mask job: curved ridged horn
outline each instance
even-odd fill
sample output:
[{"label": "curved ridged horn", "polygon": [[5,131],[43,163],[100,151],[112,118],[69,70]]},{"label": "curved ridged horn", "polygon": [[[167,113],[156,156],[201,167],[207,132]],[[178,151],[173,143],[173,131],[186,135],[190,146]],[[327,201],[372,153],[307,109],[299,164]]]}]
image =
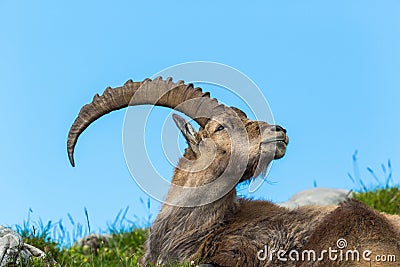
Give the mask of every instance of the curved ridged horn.
[{"label": "curved ridged horn", "polygon": [[147,79],[142,82],[135,82],[128,80],[123,86],[114,88],[108,87],[101,96],[95,95],[92,102],[82,107],[78,115],[70,129],[68,136],[67,147],[68,155],[71,165],[75,167],[74,158],[74,149],[79,136],[89,125],[97,119],[106,114],[129,106],[150,104],[152,105],[168,107],[180,111],[196,121],[200,126],[204,127],[208,118],[210,117],[212,113],[218,110],[222,111],[225,106],[218,104],[217,99],[211,99],[208,92],[203,93],[201,88],[194,88],[192,84],[185,85],[182,80],[176,83],[172,82],[172,78],[163,81],[160,76],[153,80]]}]

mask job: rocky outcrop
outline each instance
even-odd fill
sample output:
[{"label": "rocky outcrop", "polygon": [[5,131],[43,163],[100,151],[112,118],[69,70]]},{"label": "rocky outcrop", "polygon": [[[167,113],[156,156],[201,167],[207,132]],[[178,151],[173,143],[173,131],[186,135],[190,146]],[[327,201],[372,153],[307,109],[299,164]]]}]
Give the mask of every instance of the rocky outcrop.
[{"label": "rocky outcrop", "polygon": [[301,191],[292,196],[287,202],[280,203],[277,205],[291,209],[296,208],[302,206],[310,205],[315,206],[323,206],[336,205],[352,197],[352,190],[342,189],[320,188],[314,188]]},{"label": "rocky outcrop", "polygon": [[35,247],[30,245],[23,242],[23,238],[17,233],[11,229],[4,227],[0,225],[0,267],[8,266],[6,265],[11,264],[14,266],[28,266],[29,260],[32,257],[44,258],[46,255],[43,251]]}]

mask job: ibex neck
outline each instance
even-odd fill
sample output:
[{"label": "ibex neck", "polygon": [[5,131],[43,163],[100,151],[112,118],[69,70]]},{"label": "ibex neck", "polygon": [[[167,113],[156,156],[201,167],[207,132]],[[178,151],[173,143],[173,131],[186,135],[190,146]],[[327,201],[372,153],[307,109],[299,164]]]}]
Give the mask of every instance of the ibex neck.
[{"label": "ibex neck", "polygon": [[180,260],[189,260],[186,256],[195,254],[199,248],[198,245],[210,235],[216,229],[222,226],[226,219],[234,215],[238,207],[235,188],[230,193],[218,200],[203,206],[197,207],[177,207],[164,204],[150,230],[150,237],[147,243],[149,250],[146,258],[156,261],[161,260],[164,262]]},{"label": "ibex neck", "polygon": [[235,212],[237,207],[236,190],[234,189],[223,197],[208,204],[196,207],[178,207],[165,204],[162,208],[157,218],[171,222],[171,226],[178,231],[186,231],[192,229],[200,230],[198,229],[213,227],[221,223]]},{"label": "ibex neck", "polygon": [[[189,260],[186,256],[195,254],[199,248],[198,246],[208,235],[212,234],[214,230],[222,226],[226,220],[234,215],[238,208],[238,204],[235,187],[233,186],[224,194],[217,196],[211,201],[207,201],[201,205],[193,205],[193,199],[196,201],[203,195],[199,194],[194,198],[189,194],[175,190],[171,186],[166,199],[167,204],[178,200],[177,203],[190,204],[181,206],[164,204],[150,230],[150,237],[147,242],[149,250],[145,258],[155,261],[160,261],[165,262],[178,260]],[[198,172],[192,172],[178,167],[175,171],[172,183],[179,186],[197,187],[201,186],[210,181],[217,180],[231,182],[233,177],[221,177],[219,172],[224,171],[224,168],[213,168],[213,165],[206,169]],[[205,195],[212,196],[213,192],[206,192]],[[182,160],[178,166],[181,166]]]}]

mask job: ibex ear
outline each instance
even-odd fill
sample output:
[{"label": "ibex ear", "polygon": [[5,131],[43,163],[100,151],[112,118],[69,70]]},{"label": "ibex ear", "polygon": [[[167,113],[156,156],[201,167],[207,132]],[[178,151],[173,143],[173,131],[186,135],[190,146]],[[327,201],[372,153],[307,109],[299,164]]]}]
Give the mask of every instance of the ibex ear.
[{"label": "ibex ear", "polygon": [[197,155],[198,149],[198,145],[199,141],[196,136],[196,132],[192,125],[183,118],[177,114],[173,114],[172,116],[175,123],[180,130],[184,136],[188,144]]}]

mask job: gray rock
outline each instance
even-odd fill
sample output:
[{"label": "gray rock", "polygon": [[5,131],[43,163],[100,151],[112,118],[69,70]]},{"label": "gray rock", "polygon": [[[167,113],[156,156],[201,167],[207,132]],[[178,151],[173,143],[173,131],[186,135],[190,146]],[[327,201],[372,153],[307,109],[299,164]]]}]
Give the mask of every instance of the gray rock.
[{"label": "gray rock", "polygon": [[18,265],[26,266],[27,265],[30,255],[28,251],[24,250],[24,245],[22,237],[18,235],[15,231],[11,230],[11,229],[0,226],[0,267],[6,266],[9,263],[14,263]]},{"label": "gray rock", "polygon": [[287,202],[279,203],[280,206],[292,209],[302,206],[310,205],[319,206],[336,205],[344,201],[349,198],[352,198],[352,190],[342,189],[320,188],[314,188],[301,191],[292,196]]},{"label": "gray rock", "polygon": [[97,253],[98,249],[103,246],[106,245],[106,246],[110,245],[110,243],[112,239],[112,235],[106,234],[91,234],[79,240],[75,243],[75,246],[83,247],[84,251]]},{"label": "gray rock", "polygon": [[[9,264],[13,264],[17,266],[28,266],[29,259],[32,257],[44,258],[46,256],[44,252],[37,248],[28,244],[24,244],[22,237],[17,233],[11,229],[4,227],[0,225],[0,267],[7,266]],[[54,261],[53,264],[57,264]]]}]

